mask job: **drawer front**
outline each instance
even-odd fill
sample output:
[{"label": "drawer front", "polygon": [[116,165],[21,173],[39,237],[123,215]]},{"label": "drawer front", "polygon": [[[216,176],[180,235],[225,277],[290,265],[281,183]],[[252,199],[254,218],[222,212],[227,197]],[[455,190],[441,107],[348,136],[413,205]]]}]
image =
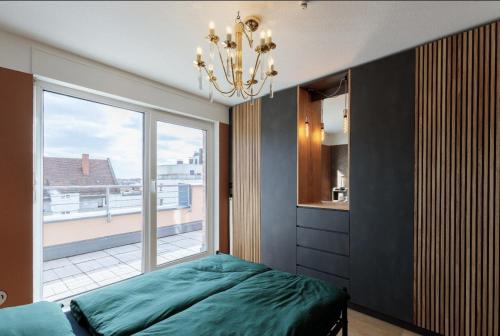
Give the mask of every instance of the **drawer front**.
[{"label": "drawer front", "polygon": [[297,210],[297,226],[304,227],[313,228],[331,231],[342,232],[349,233],[349,211],[331,210],[325,209],[303,208],[298,207]]},{"label": "drawer front", "polygon": [[319,279],[328,282],[341,289],[346,288],[347,288],[348,292],[349,292],[350,288],[350,284],[348,279],[338,277],[334,275],[329,274],[299,266],[297,266],[297,274],[300,274]]},{"label": "drawer front", "polygon": [[297,247],[297,266],[304,266],[319,271],[347,278],[349,278],[349,259],[348,257],[315,250],[303,247]]},{"label": "drawer front", "polygon": [[297,245],[304,247],[307,247],[317,249],[348,256],[349,254],[349,238],[348,234],[344,233],[332,232],[306,228],[298,227],[297,230]]}]

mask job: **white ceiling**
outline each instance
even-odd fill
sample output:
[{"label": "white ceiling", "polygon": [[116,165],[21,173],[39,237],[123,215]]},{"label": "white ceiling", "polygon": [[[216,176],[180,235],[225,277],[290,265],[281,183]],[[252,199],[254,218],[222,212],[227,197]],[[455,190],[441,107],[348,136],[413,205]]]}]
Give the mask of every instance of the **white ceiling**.
[{"label": "white ceiling", "polygon": [[[197,85],[197,73],[192,63],[196,46],[201,45],[207,50],[207,44],[204,40],[209,20],[215,21],[217,32],[224,33],[226,26],[232,24],[237,10],[241,11],[242,16],[257,14],[263,17],[263,27],[273,31],[273,40],[279,45],[274,54],[276,69],[280,72],[275,82],[276,89],[285,88],[403,50],[417,45],[500,17],[500,2],[463,2],[459,1],[437,2],[340,2],[312,1],[306,10],[301,9],[298,1],[230,1],[109,2],[12,2],[0,2],[0,28],[7,30],[168,85],[198,94]],[[225,99],[218,95],[215,100],[230,105],[238,103],[238,99]]]}]

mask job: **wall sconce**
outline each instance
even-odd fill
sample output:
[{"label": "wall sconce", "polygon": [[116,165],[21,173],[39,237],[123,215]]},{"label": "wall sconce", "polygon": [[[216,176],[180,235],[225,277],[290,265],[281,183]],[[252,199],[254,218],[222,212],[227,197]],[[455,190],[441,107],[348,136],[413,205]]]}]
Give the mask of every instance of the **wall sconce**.
[{"label": "wall sconce", "polygon": [[343,131],[346,135],[348,133],[349,129],[348,111],[347,106],[347,96],[348,94],[346,92],[345,97],[345,104],[343,112]]},{"label": "wall sconce", "polygon": [[305,123],[305,136],[308,137],[309,137],[309,120],[307,115],[306,114]]},{"label": "wall sconce", "polygon": [[325,134],[323,118],[323,100],[321,100],[321,142],[324,142],[325,138]]},{"label": "wall sconce", "polygon": [[348,117],[348,113],[347,109],[344,109],[343,112],[343,131],[345,134],[348,133],[349,126]]}]

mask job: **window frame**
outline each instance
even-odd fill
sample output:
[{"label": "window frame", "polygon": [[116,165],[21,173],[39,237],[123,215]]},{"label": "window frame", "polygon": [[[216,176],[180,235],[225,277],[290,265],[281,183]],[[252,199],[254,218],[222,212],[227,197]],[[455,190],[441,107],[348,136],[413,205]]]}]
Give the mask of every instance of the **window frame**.
[{"label": "window frame", "polygon": [[[138,102],[128,102],[126,98],[117,98],[89,90],[71,87],[36,78],[34,82],[33,170],[33,298],[35,302],[43,299],[43,220],[42,216],[43,204],[43,176],[44,124],[44,109],[43,92],[47,91],[110,106],[116,107],[143,114],[143,178],[142,245],[141,274],[187,261],[196,259],[214,253],[216,208],[215,210],[217,197],[214,183],[216,179],[215,172],[216,168],[215,159],[218,152],[214,136],[217,123],[166,109],[154,108]],[[154,154],[153,137],[157,133],[151,129],[156,120],[163,121],[183,126],[199,128],[206,131],[206,186],[206,235],[207,251],[179,259],[156,266],[156,229],[155,220],[151,217],[156,216],[153,191],[151,187],[153,182],[157,178],[151,173],[157,169],[153,165]]]}]

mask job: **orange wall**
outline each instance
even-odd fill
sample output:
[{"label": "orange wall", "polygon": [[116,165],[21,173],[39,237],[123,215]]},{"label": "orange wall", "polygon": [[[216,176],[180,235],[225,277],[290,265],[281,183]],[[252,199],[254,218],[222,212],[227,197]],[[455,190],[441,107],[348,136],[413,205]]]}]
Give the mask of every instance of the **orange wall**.
[{"label": "orange wall", "polygon": [[[113,216],[108,224],[106,217],[100,217],[48,223],[44,224],[43,237],[43,247],[73,242],[131,232],[142,230],[142,214],[136,212],[135,214],[119,215]],[[160,227],[190,222],[204,219],[204,186],[192,186],[192,207],[188,209],[162,210],[158,212],[158,226]]]},{"label": "orange wall", "polygon": [[32,75],[7,69],[0,68],[0,176],[2,176],[2,185],[0,191],[0,289],[6,292],[8,296],[7,301],[2,307],[30,303],[32,299],[32,233],[32,203],[33,133],[33,79]]}]

